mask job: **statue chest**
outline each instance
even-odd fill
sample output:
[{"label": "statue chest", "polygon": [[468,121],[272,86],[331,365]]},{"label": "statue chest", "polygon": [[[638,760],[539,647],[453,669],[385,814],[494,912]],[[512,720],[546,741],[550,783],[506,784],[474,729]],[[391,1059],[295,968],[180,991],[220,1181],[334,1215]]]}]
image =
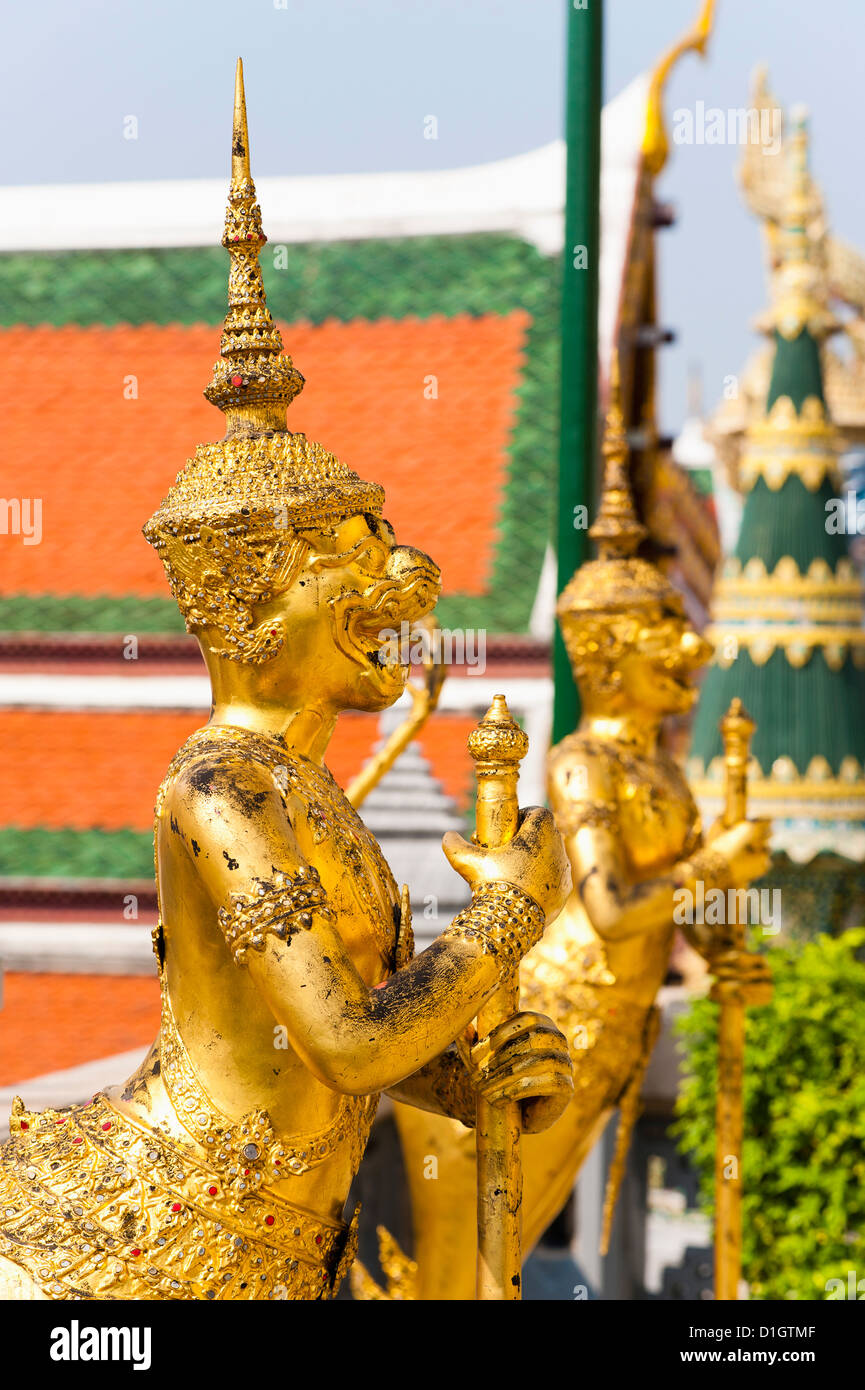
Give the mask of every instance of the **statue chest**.
[{"label": "statue chest", "polygon": [[398,893],[393,877],[377,842],[332,777],[328,769],[288,755],[272,768],[274,780],[284,799],[298,845],[308,863],[315,867],[339,921],[340,934],[363,978],[382,978],[382,963],[389,973],[393,968],[399,925]]},{"label": "statue chest", "polygon": [[621,759],[617,790],[620,830],[624,849],[634,870],[641,875],[657,871],[685,856],[695,844],[698,832],[698,812],[684,777],[675,763],[666,757],[649,759],[632,755]]}]

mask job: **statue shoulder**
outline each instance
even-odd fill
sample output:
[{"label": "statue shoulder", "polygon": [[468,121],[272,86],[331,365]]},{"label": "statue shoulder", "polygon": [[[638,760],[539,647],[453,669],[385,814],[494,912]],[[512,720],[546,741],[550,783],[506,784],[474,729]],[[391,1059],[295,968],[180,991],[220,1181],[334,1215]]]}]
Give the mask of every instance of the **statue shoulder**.
[{"label": "statue shoulder", "polygon": [[168,808],[173,814],[185,810],[195,815],[218,806],[221,814],[228,813],[232,819],[239,818],[249,820],[266,817],[277,810],[284,812],[285,800],[280,780],[279,748],[271,747],[271,741],[243,731],[203,728],[191,736],[174,757],[160,788],[157,804],[157,815]]},{"label": "statue shoulder", "polygon": [[618,763],[606,745],[576,732],[551,750],[547,765],[547,785],[549,801],[561,834],[567,837],[583,829],[605,830],[615,834],[618,826]]},{"label": "statue shoulder", "polygon": [[614,799],[620,771],[619,762],[609,745],[595,738],[577,732],[568,736],[550,750],[547,760],[547,779],[550,796],[556,795],[569,801],[580,800]]}]

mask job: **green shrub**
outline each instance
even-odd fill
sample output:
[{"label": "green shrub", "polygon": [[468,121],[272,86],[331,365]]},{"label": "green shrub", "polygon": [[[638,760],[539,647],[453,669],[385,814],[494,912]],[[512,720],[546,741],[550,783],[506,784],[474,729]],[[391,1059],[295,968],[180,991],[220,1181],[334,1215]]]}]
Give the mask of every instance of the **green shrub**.
[{"label": "green shrub", "polygon": [[[756,1299],[825,1299],[828,1279],[841,1279],[847,1289],[849,1270],[865,1280],[865,966],[860,962],[865,930],[856,929],[835,938],[823,935],[807,944],[769,952],[775,987],[772,1004],[748,1011],[745,1086],[745,1139],[743,1153],[743,1275]],[[713,1206],[717,1056],[717,1006],[706,998],[696,999],[677,1027],[685,1052],[685,1080],[679,1096],[674,1134],[699,1171],[701,1205],[711,1214]]]}]

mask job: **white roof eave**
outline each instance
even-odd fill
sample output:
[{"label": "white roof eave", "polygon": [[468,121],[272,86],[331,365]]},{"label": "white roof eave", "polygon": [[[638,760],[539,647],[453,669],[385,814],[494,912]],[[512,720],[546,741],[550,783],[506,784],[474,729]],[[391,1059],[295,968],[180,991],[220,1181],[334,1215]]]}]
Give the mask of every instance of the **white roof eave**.
[{"label": "white roof eave", "polygon": [[[563,245],[566,147],[561,139],[528,152],[470,167],[447,170],[271,177],[259,177],[256,185],[271,244],[376,238],[504,232],[521,237],[549,256]],[[206,246],[214,244],[223,222],[227,180],[211,179],[13,186],[0,189],[0,252],[127,249]],[[639,173],[649,78],[642,74],[604,108],[602,117],[601,286],[602,361],[617,310]]]}]

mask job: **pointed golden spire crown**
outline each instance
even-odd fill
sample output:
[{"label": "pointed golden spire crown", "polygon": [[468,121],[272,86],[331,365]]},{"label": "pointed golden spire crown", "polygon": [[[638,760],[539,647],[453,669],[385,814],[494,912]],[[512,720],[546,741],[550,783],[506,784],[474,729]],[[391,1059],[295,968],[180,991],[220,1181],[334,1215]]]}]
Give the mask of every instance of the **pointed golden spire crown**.
[{"label": "pointed golden spire crown", "polygon": [[602,450],[604,464],[601,494],[596,520],[588,532],[598,547],[598,558],[581,565],[561,594],[557,604],[557,612],[571,660],[578,667],[583,658],[585,644],[580,628],[602,616],[625,613],[658,603],[681,610],[681,597],[657,566],[637,556],[636,551],[649,532],[637,517],[629,475],[629,448],[622,406],[618,356],[616,352],[611,365],[609,399]]},{"label": "pointed golden spire crown", "polygon": [[259,256],[267,241],[250,169],[249,141],[242,61],[239,57],[236,65],[234,111],[231,149],[232,171],[222,245],[228,250],[231,260],[228,289],[228,310],[224,322],[219,361],[215,365],[204,396],[226,414],[228,436],[254,433],[264,429],[285,430],[285,409],[304,386],[304,379],[284,352],[282,339],[267,306]]},{"label": "pointed golden spire crown", "polygon": [[634,554],[649,532],[636,515],[628,468],[629,448],[622,410],[618,352],[613,357],[610,378],[610,395],[602,447],[604,466],[601,497],[597,517],[588,534],[596,542],[599,559],[604,560],[626,558]]},{"label": "pointed golden spire crown", "polygon": [[143,531],[160,556],[173,594],[191,633],[210,632],[209,649],[231,660],[256,663],[271,659],[284,643],[283,624],[259,618],[259,608],[290,589],[301,572],[310,543],[299,533],[331,526],[355,515],[382,515],[383,488],[363,479],[319,444],[286,428],[286,407],[303,386],[303,378],[283,351],[281,338],[266,305],[259,255],[266,242],[251,175],[242,64],[237,60],[231,181],[223,242],[231,257],[228,298],[219,358],[204,395],[226,414],[225,439],[199,445]]}]

